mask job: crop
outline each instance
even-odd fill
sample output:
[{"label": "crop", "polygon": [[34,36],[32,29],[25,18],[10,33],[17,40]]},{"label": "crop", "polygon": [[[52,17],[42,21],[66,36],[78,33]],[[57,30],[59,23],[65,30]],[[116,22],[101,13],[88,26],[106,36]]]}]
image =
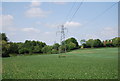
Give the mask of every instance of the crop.
[{"label": "crop", "polygon": [[59,58],[59,54],[37,55],[27,56],[19,56],[7,58],[3,58],[3,68],[2,73],[3,79],[117,79],[118,77],[118,48],[96,48],[94,49],[81,49],[66,53],[67,54],[61,54],[65,57],[63,58]]}]

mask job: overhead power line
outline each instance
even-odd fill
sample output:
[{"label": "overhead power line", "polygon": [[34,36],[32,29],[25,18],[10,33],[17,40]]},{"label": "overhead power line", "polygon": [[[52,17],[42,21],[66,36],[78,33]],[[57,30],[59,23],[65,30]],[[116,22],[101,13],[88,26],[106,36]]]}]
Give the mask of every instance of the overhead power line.
[{"label": "overhead power line", "polygon": [[97,19],[108,11],[114,6],[119,2],[117,2],[113,4],[102,12],[96,16],[92,19],[91,18],[90,22],[86,23],[85,25],[89,24],[89,23],[94,21],[97,20]]},{"label": "overhead power line", "polygon": [[76,4],[76,2],[74,2],[72,6],[68,12],[67,16],[66,14],[66,18],[65,22],[66,22],[71,13],[73,9]]},{"label": "overhead power line", "polygon": [[84,0],[78,5],[78,6],[76,10],[72,16],[71,17],[69,21],[70,22],[71,22],[78,11],[82,5]]},{"label": "overhead power line", "polygon": [[[60,31],[59,31],[55,33],[60,33],[61,34],[60,41],[61,46],[64,45],[65,46],[64,51],[66,54],[66,49],[65,38],[65,34],[66,36],[65,31],[66,30],[68,29],[65,27],[64,26],[66,22],[65,20],[65,23],[60,26],[61,27]],[[69,21],[70,23],[80,8],[83,3],[84,2],[81,2],[74,13],[71,17]],[[76,3],[76,1],[71,8],[69,12],[71,12]],[[59,50],[59,53],[61,53],[61,47]],[[70,13],[68,13],[67,17],[68,17]]]}]

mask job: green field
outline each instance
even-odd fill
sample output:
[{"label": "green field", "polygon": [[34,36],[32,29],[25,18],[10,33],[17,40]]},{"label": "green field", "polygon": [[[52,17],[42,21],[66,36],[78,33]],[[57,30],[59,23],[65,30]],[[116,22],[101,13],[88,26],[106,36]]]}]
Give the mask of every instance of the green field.
[{"label": "green field", "polygon": [[82,49],[73,51],[66,54],[61,54],[64,55],[60,58],[59,59],[59,54],[55,54],[39,55],[23,56],[19,56],[7,58],[3,58],[3,69],[2,71],[3,75],[3,79],[117,79],[118,77],[118,48],[97,48],[93,49]]}]

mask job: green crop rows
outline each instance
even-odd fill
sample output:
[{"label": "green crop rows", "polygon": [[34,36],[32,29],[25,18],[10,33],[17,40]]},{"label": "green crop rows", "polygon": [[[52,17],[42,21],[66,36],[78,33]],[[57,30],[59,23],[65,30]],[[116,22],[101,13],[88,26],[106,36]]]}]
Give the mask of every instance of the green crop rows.
[{"label": "green crop rows", "polygon": [[7,58],[3,58],[3,68],[2,73],[3,79],[114,79],[118,78],[118,48],[97,48],[93,49],[82,49],[73,51],[66,54],[61,54],[65,56],[59,58],[59,54],[40,55],[24,56],[19,56]]}]

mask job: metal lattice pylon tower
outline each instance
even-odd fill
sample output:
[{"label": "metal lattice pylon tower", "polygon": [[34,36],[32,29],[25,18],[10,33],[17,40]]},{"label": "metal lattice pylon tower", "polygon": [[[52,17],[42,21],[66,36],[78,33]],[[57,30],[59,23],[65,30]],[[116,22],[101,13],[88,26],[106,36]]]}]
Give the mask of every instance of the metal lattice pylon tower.
[{"label": "metal lattice pylon tower", "polygon": [[[64,53],[65,52],[66,54],[66,48],[65,39],[65,30],[68,29],[63,26],[65,25],[61,25],[60,27],[60,31],[56,32],[59,33],[60,33],[60,43],[61,47],[63,45],[65,45]],[[59,48],[59,53],[61,53],[61,48]]]}]

